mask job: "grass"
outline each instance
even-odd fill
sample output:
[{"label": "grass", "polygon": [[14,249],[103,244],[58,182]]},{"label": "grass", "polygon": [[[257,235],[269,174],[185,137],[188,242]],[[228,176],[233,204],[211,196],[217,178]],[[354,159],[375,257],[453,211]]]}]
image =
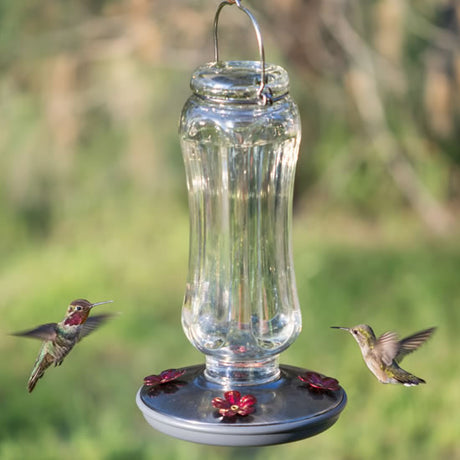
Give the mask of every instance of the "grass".
[{"label": "grass", "polygon": [[[187,210],[181,205],[166,202],[145,213],[149,204],[142,201],[101,209],[85,221],[85,227],[75,225],[79,219],[64,214],[47,240],[29,244],[8,254],[0,269],[1,315],[0,355],[3,364],[0,379],[0,459],[10,460],[30,457],[36,459],[181,459],[242,458],[265,459],[319,457],[323,459],[355,459],[460,458],[458,435],[460,398],[457,388],[460,376],[456,351],[460,345],[458,334],[460,291],[460,246],[456,241],[432,242],[419,238],[407,246],[380,238],[366,243],[343,238],[320,238],[305,230],[306,220],[300,216],[294,222],[294,246],[297,282],[303,314],[303,330],[297,341],[282,355],[282,362],[315,369],[338,378],[349,396],[348,405],[336,425],[320,436],[290,444],[254,449],[223,448],[197,445],[174,439],[153,430],[144,420],[135,403],[135,395],[145,375],[171,367],[179,367],[202,362],[204,358],[187,342],[180,325],[180,310],[187,267],[188,235]],[[61,319],[67,303],[75,297],[87,297],[94,302],[113,298],[116,303],[99,308],[120,312],[119,316],[76,347],[60,368],[49,370],[32,394],[27,393],[26,382],[39,346],[39,342],[8,336],[9,332]],[[427,380],[427,385],[413,388],[380,385],[364,366],[356,343],[345,333],[328,328],[332,325],[352,325],[363,322],[371,324],[378,334],[392,328],[404,335],[432,325],[438,325],[438,331],[430,342],[404,362],[406,368]],[[129,219],[119,219],[120,210],[129,214]]]}]

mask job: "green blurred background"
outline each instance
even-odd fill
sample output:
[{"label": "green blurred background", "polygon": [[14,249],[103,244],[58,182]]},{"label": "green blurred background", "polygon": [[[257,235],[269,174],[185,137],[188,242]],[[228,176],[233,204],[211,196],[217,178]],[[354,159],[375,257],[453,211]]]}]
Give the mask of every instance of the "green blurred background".
[{"label": "green blurred background", "polygon": [[[64,1],[0,0],[0,459],[188,459],[237,458],[406,459],[460,459],[459,325],[460,321],[460,249],[458,217],[460,208],[460,6],[456,2],[377,0],[370,2],[302,0],[254,0],[249,3],[262,27],[268,61],[283,65],[290,73],[292,94],[299,105],[303,124],[303,140],[297,169],[293,226],[293,243],[297,282],[303,315],[303,332],[282,358],[282,362],[314,369],[339,379],[350,399],[337,424],[320,436],[290,444],[257,449],[232,449],[197,445],[170,438],[149,428],[135,404],[135,394],[146,374],[202,362],[204,357],[186,340],[179,323],[188,259],[188,207],[183,166],[177,135],[178,117],[189,92],[189,78],[194,68],[212,59],[211,27],[217,0],[94,0]],[[40,343],[9,336],[10,332],[61,319],[68,303],[79,296],[95,302],[114,298],[115,304],[100,308],[122,313],[77,347],[59,369],[50,369],[30,396],[25,386]],[[405,367],[427,380],[427,385],[414,388],[380,385],[364,366],[356,342],[329,325],[350,325],[370,323],[378,334],[393,328],[403,335],[434,325],[439,328],[432,340],[404,362]],[[255,59],[256,43],[247,18],[233,8],[225,8],[221,23],[222,58]]]}]

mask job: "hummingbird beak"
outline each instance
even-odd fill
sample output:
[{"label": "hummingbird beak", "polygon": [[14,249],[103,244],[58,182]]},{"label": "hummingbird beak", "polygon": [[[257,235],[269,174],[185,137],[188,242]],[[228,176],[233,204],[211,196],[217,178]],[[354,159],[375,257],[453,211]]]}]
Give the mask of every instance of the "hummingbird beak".
[{"label": "hummingbird beak", "polygon": [[108,300],[110,301],[105,301],[94,303],[90,305],[90,308],[93,308],[95,306],[104,304],[111,303],[114,301],[112,300]]},{"label": "hummingbird beak", "polygon": [[335,326],[331,326],[331,328],[340,329],[350,332],[350,328],[344,327]]}]

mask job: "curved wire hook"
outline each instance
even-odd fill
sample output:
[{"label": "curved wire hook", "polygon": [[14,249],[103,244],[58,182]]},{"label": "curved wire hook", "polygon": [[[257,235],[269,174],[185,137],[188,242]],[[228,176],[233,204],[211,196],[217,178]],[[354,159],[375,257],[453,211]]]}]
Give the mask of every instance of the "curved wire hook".
[{"label": "curved wire hook", "polygon": [[219,5],[216,12],[214,20],[213,37],[214,35],[214,59],[217,63],[219,61],[218,38],[218,23],[221,10],[227,5],[235,5],[248,16],[251,21],[256,34],[261,65],[261,79],[259,87],[257,91],[257,96],[261,99],[261,103],[264,105],[271,102],[271,94],[270,90],[264,92],[265,86],[265,55],[261,32],[258,24],[253,14],[241,4],[241,0],[224,0]]}]

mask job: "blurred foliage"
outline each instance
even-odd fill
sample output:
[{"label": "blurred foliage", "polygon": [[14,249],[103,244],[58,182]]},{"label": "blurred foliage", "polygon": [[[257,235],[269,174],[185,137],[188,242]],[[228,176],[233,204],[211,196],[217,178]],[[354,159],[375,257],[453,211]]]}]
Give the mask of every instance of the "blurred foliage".
[{"label": "blurred foliage", "polygon": [[[459,28],[460,8],[456,2],[377,0],[373,2],[295,0],[248,2],[261,23],[268,60],[285,66],[291,77],[291,90],[302,114],[303,140],[297,171],[294,216],[294,247],[298,288],[304,317],[303,332],[294,345],[283,354],[283,361],[336,376],[348,391],[349,405],[334,428],[318,437],[284,446],[244,450],[197,446],[156,433],[145,423],[133,399],[145,374],[204,361],[186,339],[180,327],[180,308],[185,280],[188,245],[188,215],[184,173],[177,135],[177,123],[182,106],[189,94],[188,82],[193,68],[212,59],[211,24],[217,2],[198,0],[149,1],[145,0],[15,1],[0,0],[0,330],[0,352],[3,367],[0,377],[0,459],[46,459],[201,458],[304,458],[306,454],[327,459],[460,458],[457,383],[460,377],[455,351],[458,347],[460,245],[457,219],[460,200],[460,54]],[[95,301],[113,298],[121,315],[76,348],[60,369],[51,369],[29,397],[25,386],[39,343],[7,336],[9,332],[60,319],[68,302],[79,296]],[[327,326],[355,324],[368,321],[378,333],[392,328],[404,335],[435,324],[440,328],[431,342],[407,361],[407,368],[429,381],[425,387],[410,389],[380,385],[365,368],[354,340]],[[222,58],[254,59],[257,45],[246,19],[228,7],[220,24]]]},{"label": "blurred foliage", "polygon": [[[182,168],[175,129],[182,105],[188,94],[187,82],[193,68],[212,59],[211,24],[214,4],[202,1],[173,1],[163,5],[145,0],[82,2],[61,2],[50,0],[38,4],[28,1],[2,3],[0,43],[1,95],[0,171],[2,215],[26,231],[46,235],[68,200],[95,191],[88,183],[113,195],[113,188],[133,189],[140,193],[172,193],[185,202]],[[283,2],[269,0],[253,4],[264,32],[267,59],[283,64],[290,71],[293,93],[302,113],[304,139],[298,166],[296,188],[296,209],[308,207],[310,201],[326,201],[331,208],[355,211],[364,218],[385,219],[389,212],[413,212],[433,234],[448,234],[455,225],[460,193],[459,106],[460,67],[459,8],[455,2],[418,2],[417,7],[394,0],[379,0],[366,7],[344,0],[328,2],[292,0]],[[221,24],[221,53],[224,58],[255,59],[256,45],[249,24],[230,8]]]}]

